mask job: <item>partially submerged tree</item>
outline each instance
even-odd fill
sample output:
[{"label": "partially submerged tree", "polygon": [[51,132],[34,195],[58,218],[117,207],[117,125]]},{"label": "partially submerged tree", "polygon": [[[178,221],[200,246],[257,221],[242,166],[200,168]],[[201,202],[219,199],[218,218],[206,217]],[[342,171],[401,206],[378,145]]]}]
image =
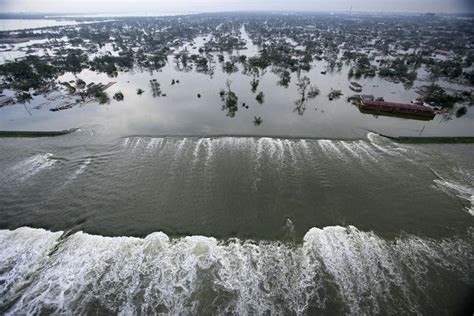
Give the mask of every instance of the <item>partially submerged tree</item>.
[{"label": "partially submerged tree", "polygon": [[341,90],[335,90],[331,89],[330,93],[328,95],[329,100],[339,99],[343,94]]},{"label": "partially submerged tree", "polygon": [[[299,115],[303,115],[305,111],[306,107],[307,94],[306,91],[307,89],[310,84],[310,79],[306,76],[298,77],[298,82],[296,83],[300,97],[294,102],[295,106],[295,107],[294,111],[298,113]],[[315,91],[314,89],[313,94],[317,92],[318,92],[319,95],[319,90]],[[315,89],[317,89],[316,86]]]},{"label": "partially submerged tree", "polygon": [[162,93],[161,89],[160,84],[156,79],[152,79],[151,81],[150,79],[150,84],[152,91],[153,97],[160,97]]},{"label": "partially submerged tree", "polygon": [[251,90],[254,94],[255,93],[257,89],[259,84],[259,80],[255,78],[254,77],[250,83],[251,85]]},{"label": "partially submerged tree", "polygon": [[311,86],[308,92],[308,98],[312,99],[319,95],[320,93],[319,87],[318,89],[315,85]]},{"label": "partially submerged tree", "polygon": [[119,91],[115,93],[113,97],[113,99],[115,99],[117,101],[122,101],[124,98],[124,96],[122,92],[120,91]]},{"label": "partially submerged tree", "polygon": [[263,121],[261,117],[254,117],[254,121],[253,122],[255,126],[257,126],[261,125]]},{"label": "partially submerged tree", "polygon": [[15,93],[15,96],[17,100],[17,102],[22,103],[28,102],[32,99],[32,95],[30,93],[23,91],[19,91]]},{"label": "partially submerged tree", "polygon": [[456,117],[458,118],[464,116],[467,112],[467,107],[465,106],[461,106],[463,107],[458,108],[456,112]]},{"label": "partially submerged tree", "polygon": [[444,108],[452,108],[458,102],[463,100],[462,96],[448,94],[443,88],[438,85],[434,83],[428,86],[424,97],[424,101],[439,107]]},{"label": "partially submerged tree", "polygon": [[231,83],[228,79],[226,82],[227,91],[223,90],[220,91],[220,95],[224,103],[222,106],[222,110],[227,112],[227,116],[231,117],[235,117],[235,115],[238,110],[238,98],[236,94],[231,89]]},{"label": "partially submerged tree", "polygon": [[280,70],[276,73],[279,75],[280,79],[278,82],[278,84],[286,88],[287,88],[291,80],[291,75],[289,71],[285,69],[281,70]]}]

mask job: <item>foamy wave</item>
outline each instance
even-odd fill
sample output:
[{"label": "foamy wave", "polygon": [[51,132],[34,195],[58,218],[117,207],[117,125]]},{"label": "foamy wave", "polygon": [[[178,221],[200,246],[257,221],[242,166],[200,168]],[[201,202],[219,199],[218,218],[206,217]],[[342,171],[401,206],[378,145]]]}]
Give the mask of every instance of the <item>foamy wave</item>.
[{"label": "foamy wave", "polygon": [[159,147],[162,152],[168,152],[176,158],[183,156],[187,156],[192,157],[193,165],[200,161],[205,163],[206,166],[209,165],[219,152],[228,151],[232,150],[237,151],[247,152],[258,161],[265,159],[271,160],[276,164],[295,165],[303,159],[307,159],[309,155],[317,155],[318,152],[324,155],[337,158],[346,161],[356,159],[363,161],[369,160],[377,163],[381,154],[390,153],[388,150],[377,150],[380,146],[369,143],[365,141],[309,140],[302,139],[296,140],[265,137],[256,138],[250,137],[218,137],[188,138],[176,139],[178,138],[164,138],[132,137],[124,139],[123,146],[133,153],[139,154],[143,151],[151,153],[155,152]]},{"label": "foamy wave", "polygon": [[70,179],[75,179],[84,172],[89,164],[90,164],[92,160],[93,159],[89,158],[85,160],[84,160],[82,164],[80,166],[72,175]]},{"label": "foamy wave", "polygon": [[466,170],[456,167],[457,168],[452,168],[450,174],[443,175],[439,172],[433,169],[431,169],[434,173],[439,179],[433,180],[437,187],[447,194],[454,194],[458,197],[462,199],[470,202],[470,207],[466,207],[466,210],[472,215],[474,215],[474,178],[473,174]]},{"label": "foamy wave", "polygon": [[53,233],[42,229],[35,229],[23,227],[13,231],[5,230],[0,230],[0,310],[19,295],[19,292],[32,281],[33,274],[45,264],[48,258],[48,254],[55,246],[59,237],[61,236],[62,232]]},{"label": "foamy wave", "polygon": [[325,153],[337,155],[336,156],[339,158],[343,160],[346,160],[346,157],[342,151],[335,145],[333,141],[329,140],[318,140],[318,143]]},{"label": "foamy wave", "polygon": [[34,175],[45,169],[49,168],[55,164],[56,160],[51,158],[53,155],[50,153],[46,153],[44,154],[38,154],[24,160],[19,163],[12,168],[12,171],[18,176],[20,180],[25,180]]},{"label": "foamy wave", "polygon": [[461,184],[448,181],[444,180],[435,179],[434,182],[437,184],[447,188],[452,191],[454,191],[457,196],[461,198],[470,202],[471,203],[471,207],[466,207],[466,209],[470,214],[474,216],[474,190],[473,186],[469,187]]},{"label": "foamy wave", "polygon": [[394,147],[394,143],[379,135],[371,132],[370,131],[367,135],[367,139],[370,141],[371,145],[381,152],[382,152],[388,155],[401,155],[401,152],[405,152],[408,151],[404,148],[398,147]]},{"label": "foamy wave", "polygon": [[305,235],[302,245],[266,241],[254,242],[235,239],[220,241],[210,237],[194,236],[172,239],[162,232],[150,234],[146,238],[122,237],[104,237],[78,232],[58,242],[61,233],[53,233],[42,230],[23,228],[12,231],[0,231],[0,292],[2,296],[1,305],[11,314],[30,314],[51,313],[82,314],[92,310],[113,313],[138,314],[162,313],[175,314],[223,314],[227,313],[246,314],[306,314],[309,309],[324,312],[329,305],[343,302],[342,310],[332,312],[357,314],[396,313],[421,313],[420,304],[430,302],[427,292],[437,279],[427,272],[434,267],[450,271],[472,283],[472,271],[471,232],[466,240],[462,239],[431,240],[408,235],[391,241],[378,237],[375,233],[359,231],[356,227],[337,227],[313,228]]}]

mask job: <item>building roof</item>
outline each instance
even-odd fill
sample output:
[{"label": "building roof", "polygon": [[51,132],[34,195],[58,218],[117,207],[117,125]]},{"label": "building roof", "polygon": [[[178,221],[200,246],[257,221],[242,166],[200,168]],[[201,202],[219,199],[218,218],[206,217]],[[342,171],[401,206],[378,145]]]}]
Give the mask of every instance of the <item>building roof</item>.
[{"label": "building roof", "polygon": [[434,112],[432,108],[430,107],[425,106],[416,104],[409,104],[390,102],[379,101],[363,100],[363,104],[370,107],[386,108],[399,109],[411,111],[421,112],[432,113]]}]

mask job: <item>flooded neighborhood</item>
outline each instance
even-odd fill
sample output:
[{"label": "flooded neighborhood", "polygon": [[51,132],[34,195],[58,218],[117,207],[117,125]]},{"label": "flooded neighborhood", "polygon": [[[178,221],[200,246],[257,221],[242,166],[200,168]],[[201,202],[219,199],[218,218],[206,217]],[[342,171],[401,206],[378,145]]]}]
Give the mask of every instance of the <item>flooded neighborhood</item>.
[{"label": "flooded neighborhood", "polygon": [[[207,129],[190,128],[188,133],[211,134],[247,134],[266,135],[291,133],[295,136],[331,137],[325,130],[314,126],[330,121],[341,127],[333,137],[359,136],[357,129],[373,130],[390,135],[472,136],[472,115],[468,109],[473,103],[473,21],[464,17],[427,14],[396,15],[326,14],[230,14],[223,13],[149,18],[110,18],[100,21],[83,18],[70,25],[21,30],[3,31],[0,36],[2,85],[1,110],[2,129],[15,130],[33,121],[60,128],[79,127],[92,117],[75,118],[76,114],[36,113],[47,111],[55,112],[94,106],[91,116],[104,115],[99,107],[107,108],[108,116],[134,115],[136,111],[187,121],[185,126],[203,122]],[[130,125],[140,125],[146,133],[165,134],[165,130],[130,120]],[[261,118],[263,124],[253,124],[256,118]],[[70,126],[63,125],[65,117]]]}]

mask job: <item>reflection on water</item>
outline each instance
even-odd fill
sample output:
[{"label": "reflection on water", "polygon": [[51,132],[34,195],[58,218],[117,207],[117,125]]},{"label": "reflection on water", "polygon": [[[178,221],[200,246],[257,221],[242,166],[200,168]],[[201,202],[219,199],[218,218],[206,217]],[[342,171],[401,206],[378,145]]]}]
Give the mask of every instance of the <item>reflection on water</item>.
[{"label": "reflection on water", "polygon": [[50,27],[70,25],[77,25],[78,22],[71,20],[64,20],[42,19],[0,19],[0,31],[19,30],[37,28]]},{"label": "reflection on water", "polygon": [[[315,61],[310,72],[286,74],[279,70],[261,71],[255,68],[247,69],[239,61],[258,52],[258,47],[254,45],[242,27],[242,38],[247,41],[246,49],[234,52],[232,57],[227,53],[200,55],[197,48],[204,43],[204,36],[195,39],[196,45],[186,44],[190,52],[168,57],[166,66],[159,71],[143,71],[138,68],[128,72],[118,72],[112,81],[117,83],[106,90],[110,97],[120,91],[125,96],[123,101],[110,100],[109,105],[85,104],[51,114],[47,109],[60,105],[61,100],[47,105],[46,97],[40,95],[23,107],[18,105],[0,108],[0,124],[2,130],[59,130],[77,127],[100,125],[103,133],[119,136],[132,134],[167,135],[259,135],[315,137],[326,138],[361,138],[369,129],[390,135],[415,135],[424,126],[423,136],[472,136],[473,110],[462,117],[450,120],[437,116],[430,122],[419,123],[414,120],[401,119],[393,117],[364,115],[346,101],[346,97],[352,95],[347,77],[348,68],[344,65],[340,71],[326,72],[326,61]],[[414,89],[405,89],[402,85],[375,78],[359,79],[365,93],[390,100],[407,103],[418,96]],[[80,73],[61,76],[58,80],[65,81],[81,79],[88,83],[108,83],[112,79],[105,74],[85,70]],[[345,97],[329,101],[327,95],[331,90],[340,90]],[[188,59],[192,59],[196,69],[189,68]],[[232,94],[231,98],[226,82],[230,82]],[[239,71],[226,71],[227,67],[235,69]],[[288,87],[282,86],[282,76]],[[144,90],[143,94],[136,94],[139,89]],[[224,89],[224,102],[222,98],[222,89]],[[265,124],[254,124],[261,121]],[[416,80],[419,85],[424,83]]]}]

